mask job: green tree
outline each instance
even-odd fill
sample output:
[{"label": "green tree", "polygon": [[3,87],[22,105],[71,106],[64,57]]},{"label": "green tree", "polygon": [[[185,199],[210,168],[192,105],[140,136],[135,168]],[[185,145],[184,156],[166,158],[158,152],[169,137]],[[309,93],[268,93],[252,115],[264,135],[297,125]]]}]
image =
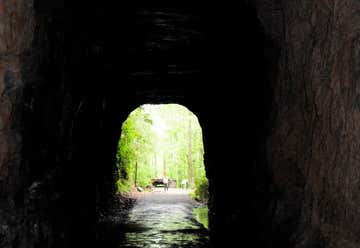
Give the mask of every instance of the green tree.
[{"label": "green tree", "polygon": [[151,179],[166,176],[172,179],[176,180],[178,187],[182,179],[188,179],[190,183],[191,187],[195,188],[195,197],[200,199],[206,197],[203,191],[207,191],[207,183],[203,156],[204,154],[202,136],[202,131],[196,116],[186,108],[177,104],[167,104],[165,105],[143,105],[133,111],[122,125],[122,130],[117,157],[117,164],[119,172],[119,179],[117,183],[119,191],[125,191],[136,185],[145,187],[151,184]]}]

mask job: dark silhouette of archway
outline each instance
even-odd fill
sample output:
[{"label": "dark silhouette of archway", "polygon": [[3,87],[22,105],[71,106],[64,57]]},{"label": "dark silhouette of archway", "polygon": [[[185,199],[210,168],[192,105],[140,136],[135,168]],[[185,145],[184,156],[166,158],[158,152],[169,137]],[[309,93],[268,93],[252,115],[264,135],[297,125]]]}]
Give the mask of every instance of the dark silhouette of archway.
[{"label": "dark silhouette of archway", "polygon": [[[6,189],[18,208],[33,213],[31,217],[21,214],[19,218],[25,220],[21,228],[30,230],[25,236],[35,245],[59,247],[80,246],[93,243],[89,236],[96,237],[96,220],[99,214],[105,214],[112,203],[114,195],[115,166],[114,159],[120,134],[119,123],[123,122],[131,110],[144,103],[176,103],[189,107],[198,118],[203,127],[205,151],[205,162],[210,183],[210,221],[213,243],[229,244],[240,235],[245,240],[252,241],[255,246],[265,241],[266,217],[268,172],[265,161],[266,124],[269,92],[266,69],[267,60],[263,47],[267,43],[253,7],[244,3],[237,6],[241,14],[235,14],[230,6],[205,4],[196,1],[182,2],[161,1],[157,4],[134,3],[121,10],[112,4],[99,3],[82,5],[74,2],[68,9],[60,1],[52,3],[36,1],[35,16],[38,23],[31,52],[23,58],[24,89],[20,128],[23,135],[21,175],[11,177],[17,185]],[[34,225],[42,227],[34,234],[31,230]],[[216,13],[220,18],[213,18]],[[221,170],[225,166],[229,169]]]}]

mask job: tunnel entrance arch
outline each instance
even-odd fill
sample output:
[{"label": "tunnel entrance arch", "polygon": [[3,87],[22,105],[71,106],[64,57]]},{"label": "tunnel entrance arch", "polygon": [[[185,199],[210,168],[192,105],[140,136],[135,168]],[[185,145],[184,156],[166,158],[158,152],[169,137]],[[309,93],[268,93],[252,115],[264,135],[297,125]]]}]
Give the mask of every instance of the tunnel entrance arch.
[{"label": "tunnel entrance arch", "polygon": [[[29,234],[32,243],[41,242],[56,243],[59,247],[79,243],[93,233],[94,219],[109,207],[115,190],[114,161],[119,134],[119,123],[125,120],[130,110],[141,102],[179,102],[193,110],[199,118],[204,132],[205,162],[209,176],[214,233],[227,237],[237,230],[236,225],[244,215],[255,216],[258,210],[242,209],[252,203],[252,195],[267,194],[261,182],[266,180],[254,180],[252,170],[264,172],[262,157],[265,157],[262,144],[264,135],[261,130],[262,96],[263,82],[259,72],[263,71],[259,47],[263,46],[262,32],[255,14],[247,7],[240,7],[240,15],[215,7],[209,15],[226,17],[212,20],[209,27],[202,27],[207,20],[201,19],[196,10],[202,10],[202,4],[195,10],[181,9],[178,15],[176,6],[167,9],[169,1],[160,10],[156,7],[143,11],[136,9],[136,14],[119,15],[118,9],[111,5],[98,3],[86,5],[75,3],[66,11],[60,1],[49,4],[44,1],[36,1],[35,15],[37,27],[28,29],[30,34],[34,29],[34,44],[30,46],[31,34],[16,36],[30,44],[25,52],[11,49],[9,59],[5,58],[4,77],[6,81],[4,108],[11,116],[2,132],[5,138],[1,140],[9,159],[2,161],[1,174],[1,196],[10,207],[20,210],[24,209],[17,218],[22,230],[33,230],[34,225],[42,227]],[[32,15],[33,5],[29,4],[25,9],[17,7],[14,17]],[[152,36],[144,35],[149,26],[157,28]],[[173,30],[171,26],[180,30],[168,36],[162,31]],[[113,33],[115,29],[124,31],[118,40]],[[20,215],[29,211],[37,213],[28,218]],[[237,37],[233,30],[241,30],[245,35]],[[232,130],[231,135],[223,135],[223,130]],[[26,240],[27,235],[20,235],[20,240]],[[229,168],[226,172],[221,171],[222,166]],[[221,179],[228,178],[229,185]],[[131,22],[140,19],[145,22]]]},{"label": "tunnel entrance arch", "polygon": [[207,180],[204,163],[204,151],[202,130],[197,117],[184,106],[177,104],[144,104],[133,110],[122,124],[117,155],[117,165],[119,178],[117,182],[117,191],[130,190],[133,186],[138,187],[149,188],[160,183],[161,178],[169,178],[171,187],[184,187],[194,189],[194,197],[198,199],[202,198],[203,201],[207,201]]}]

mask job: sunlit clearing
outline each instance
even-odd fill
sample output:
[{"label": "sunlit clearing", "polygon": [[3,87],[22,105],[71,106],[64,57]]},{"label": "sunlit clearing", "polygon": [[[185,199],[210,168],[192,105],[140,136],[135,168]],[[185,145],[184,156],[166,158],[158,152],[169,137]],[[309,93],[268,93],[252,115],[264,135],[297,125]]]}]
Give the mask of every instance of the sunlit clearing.
[{"label": "sunlit clearing", "polygon": [[208,184],[205,173],[204,160],[204,154],[202,138],[202,131],[196,116],[185,107],[177,104],[165,104],[157,105],[145,104],[132,111],[122,126],[122,130],[117,157],[117,165],[119,172],[119,179],[117,182],[117,187],[119,192],[128,191],[136,187],[140,187],[146,190],[152,190],[161,183],[163,178],[169,178],[169,188],[183,188],[192,189],[194,197],[206,201],[208,196],[207,190]]}]

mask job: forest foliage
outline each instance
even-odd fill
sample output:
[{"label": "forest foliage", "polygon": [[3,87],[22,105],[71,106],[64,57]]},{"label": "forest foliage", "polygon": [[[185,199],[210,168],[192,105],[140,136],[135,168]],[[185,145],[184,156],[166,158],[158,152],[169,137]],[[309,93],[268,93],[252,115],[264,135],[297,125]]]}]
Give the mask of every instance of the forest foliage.
[{"label": "forest foliage", "polygon": [[202,131],[196,116],[185,107],[177,104],[167,104],[155,105],[145,104],[132,111],[122,126],[122,130],[118,148],[117,159],[117,166],[119,174],[117,185],[118,192],[128,191],[135,186],[140,186],[144,188],[151,186],[151,179],[167,177],[176,181],[176,186],[179,187],[182,180],[187,179],[189,183],[189,188],[194,189],[194,197],[204,201],[208,199],[208,181],[205,174],[204,159],[204,153]]}]

